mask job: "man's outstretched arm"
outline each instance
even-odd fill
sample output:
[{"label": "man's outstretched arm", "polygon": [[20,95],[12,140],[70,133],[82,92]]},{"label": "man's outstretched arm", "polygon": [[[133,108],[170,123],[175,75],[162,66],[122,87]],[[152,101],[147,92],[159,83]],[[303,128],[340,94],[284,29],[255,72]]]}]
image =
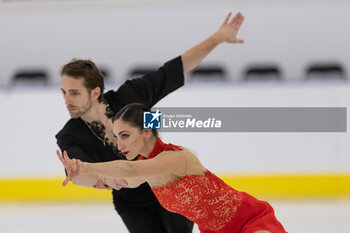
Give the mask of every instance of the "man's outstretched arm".
[{"label": "man's outstretched arm", "polygon": [[218,31],[213,34],[208,38],[199,44],[187,51],[181,55],[183,66],[184,74],[185,74],[195,68],[210,52],[220,44],[224,42],[231,43],[244,43],[243,39],[238,39],[237,36],[239,30],[244,20],[244,16],[240,13],[237,13],[231,20],[232,13],[230,12],[223,23],[219,28]]}]

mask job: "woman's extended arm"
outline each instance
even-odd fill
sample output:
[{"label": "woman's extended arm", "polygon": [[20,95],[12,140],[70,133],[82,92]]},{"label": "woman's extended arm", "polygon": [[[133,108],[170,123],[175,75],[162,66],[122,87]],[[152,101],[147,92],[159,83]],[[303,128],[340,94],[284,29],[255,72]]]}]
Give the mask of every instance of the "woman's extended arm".
[{"label": "woman's extended arm", "polygon": [[64,186],[71,180],[75,177],[85,173],[92,174],[109,178],[118,178],[141,177],[146,177],[150,176],[170,173],[179,174],[183,174],[186,168],[186,160],[182,151],[167,151],[163,152],[156,157],[152,159],[148,160],[132,161],[122,161],[120,160],[107,162],[93,163],[88,163],[75,159],[69,159],[67,152],[64,151],[63,158],[60,154],[58,150],[57,152],[58,157],[64,166],[67,172],[67,176],[63,183]]}]

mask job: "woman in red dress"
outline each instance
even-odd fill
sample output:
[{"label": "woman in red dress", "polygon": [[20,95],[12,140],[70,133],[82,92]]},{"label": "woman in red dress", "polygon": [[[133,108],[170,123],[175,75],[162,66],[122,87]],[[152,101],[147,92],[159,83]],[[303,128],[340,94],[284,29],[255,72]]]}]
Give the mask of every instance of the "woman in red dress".
[{"label": "woman in red dress", "polygon": [[63,183],[64,186],[73,178],[83,173],[107,178],[121,178],[126,180],[130,187],[134,187],[146,181],[148,182],[161,205],[169,211],[181,214],[197,224],[202,233],[279,233],[286,233],[280,222],[275,217],[273,208],[266,202],[258,200],[246,193],[235,190],[205,168],[194,154],[185,148],[171,144],[166,144],[161,141],[156,130],[148,129],[142,129],[142,119],[144,111],[150,111],[146,107],[140,104],[129,104],[118,112],[114,119],[113,128],[113,133],[116,137],[118,148],[128,160],[138,160],[136,161],[116,161],[96,163],[88,163],[69,158],[65,151],[62,156],[57,152],[59,158],[69,174]]}]

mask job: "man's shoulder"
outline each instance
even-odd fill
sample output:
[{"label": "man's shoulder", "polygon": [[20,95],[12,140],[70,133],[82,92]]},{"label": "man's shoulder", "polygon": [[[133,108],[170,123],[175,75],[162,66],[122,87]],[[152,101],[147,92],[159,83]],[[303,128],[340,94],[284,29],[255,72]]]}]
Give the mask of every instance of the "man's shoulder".
[{"label": "man's shoulder", "polygon": [[83,121],[79,118],[70,118],[72,119],[68,120],[61,130],[56,134],[56,139],[58,139],[64,137],[68,135],[72,136],[80,133],[83,126]]},{"label": "man's shoulder", "polygon": [[114,97],[122,95],[127,94],[128,90],[129,92],[131,87],[132,88],[133,79],[131,80],[127,80],[120,85],[119,85],[117,89],[111,89],[107,91],[103,94],[104,96],[104,98],[114,98]]},{"label": "man's shoulder", "polygon": [[105,93],[104,94],[104,98],[107,102],[112,108],[112,109],[115,113],[119,111],[121,108],[130,103],[137,102],[143,103],[146,101],[140,97],[137,93],[137,90],[131,86],[129,80],[124,83],[116,90],[110,90]]}]

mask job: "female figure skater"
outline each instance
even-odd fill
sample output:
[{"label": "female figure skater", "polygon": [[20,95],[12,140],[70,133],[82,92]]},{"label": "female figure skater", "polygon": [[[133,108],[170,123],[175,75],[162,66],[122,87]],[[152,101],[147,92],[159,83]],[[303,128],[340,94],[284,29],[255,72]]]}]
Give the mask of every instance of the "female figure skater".
[{"label": "female figure skater", "polygon": [[181,214],[197,224],[201,233],[286,233],[280,222],[275,217],[273,208],[266,202],[257,199],[243,192],[236,191],[204,167],[195,155],[185,148],[171,144],[166,144],[161,141],[156,130],[152,129],[143,129],[143,111],[150,111],[146,106],[134,103],[124,107],[114,116],[113,131],[117,141],[118,148],[128,160],[139,159],[135,161],[125,161],[121,160],[108,162],[94,163],[82,162],[76,159],[70,159],[65,150],[62,157],[57,149],[57,155],[67,171],[67,176],[62,185],[66,185],[72,178],[84,173],[109,178],[122,178],[134,186],[147,181],[159,201],[164,208],[172,212]]}]

